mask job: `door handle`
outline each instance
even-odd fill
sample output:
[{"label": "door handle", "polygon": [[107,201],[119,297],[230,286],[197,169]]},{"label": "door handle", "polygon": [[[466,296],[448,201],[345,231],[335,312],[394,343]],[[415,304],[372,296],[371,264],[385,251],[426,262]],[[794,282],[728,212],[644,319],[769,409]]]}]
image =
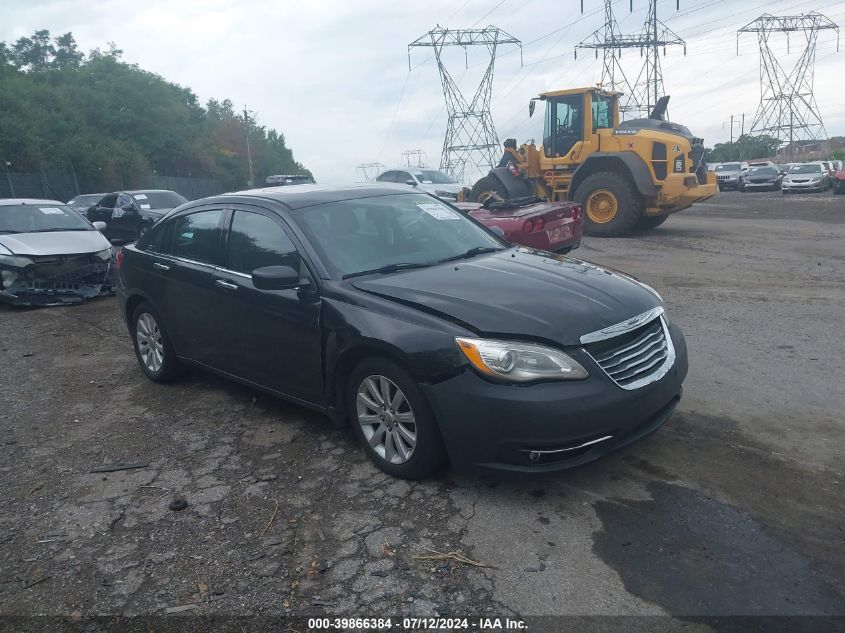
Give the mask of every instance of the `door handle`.
[{"label": "door handle", "polygon": [[233,283],[228,282],[221,279],[215,280],[215,285],[224,289],[234,291],[238,289],[238,285]]},{"label": "door handle", "polygon": [[165,271],[169,271],[170,270],[170,266],[157,262],[153,262],[153,267],[159,270]]}]

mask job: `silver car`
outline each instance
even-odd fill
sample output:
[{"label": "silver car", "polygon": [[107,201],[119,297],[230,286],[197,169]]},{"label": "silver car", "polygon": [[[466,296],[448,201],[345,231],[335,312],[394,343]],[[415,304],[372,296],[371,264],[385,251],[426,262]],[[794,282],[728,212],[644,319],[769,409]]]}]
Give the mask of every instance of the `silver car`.
[{"label": "silver car", "polygon": [[830,177],[828,171],[821,162],[816,163],[809,163],[799,164],[792,167],[782,180],[781,187],[783,194],[787,194],[793,192],[807,192],[814,191],[818,192],[825,191],[829,186]]},{"label": "silver car", "polygon": [[743,180],[749,169],[747,162],[726,162],[718,165],[714,170],[717,177],[717,182],[720,190],[728,189],[730,188],[740,190],[743,185]]},{"label": "silver car", "polygon": [[112,292],[115,283],[112,246],[100,231],[106,227],[104,223],[93,224],[62,202],[38,199],[0,199],[0,301],[21,306],[74,304]]},{"label": "silver car", "polygon": [[426,168],[410,168],[406,167],[387,170],[375,177],[377,182],[398,184],[416,188],[446,200],[456,200],[462,186],[450,176],[438,170]]}]

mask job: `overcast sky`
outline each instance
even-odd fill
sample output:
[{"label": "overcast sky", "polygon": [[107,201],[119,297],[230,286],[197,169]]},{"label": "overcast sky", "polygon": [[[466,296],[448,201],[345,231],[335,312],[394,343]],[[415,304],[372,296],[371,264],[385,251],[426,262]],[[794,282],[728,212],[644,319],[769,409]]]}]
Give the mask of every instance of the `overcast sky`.
[{"label": "overcast sky", "polygon": [[[573,59],[573,47],[603,24],[603,0],[584,0],[585,14],[580,13],[580,0],[428,0],[422,3],[383,0],[176,0],[2,0],[0,40],[10,42],[44,27],[57,35],[71,30],[84,51],[114,41],[124,52],[124,59],[194,90],[201,100],[230,98],[237,108],[253,109],[259,123],[283,132],[295,155],[322,182],[348,182],[356,179],[356,165],[367,161],[399,165],[403,150],[423,149],[430,164],[438,165],[446,123],[446,113],[436,64],[429,49],[415,49],[408,67],[407,45],[438,24],[454,29],[495,25],[523,41],[523,67],[513,47],[502,47],[497,61],[491,109],[499,137],[540,138],[541,117],[527,118],[527,100],[541,91],[589,85],[600,80],[601,63],[586,52]],[[758,45],[753,35],[743,35],[736,55],[736,30],[765,12],[783,16],[818,10],[845,27],[844,0],[680,0],[680,11],[675,10],[675,0],[659,0],[659,18],[688,42],[686,57],[681,48],[670,48],[661,59],[672,120],[685,124],[709,145],[730,138],[730,115],[736,115],[735,135],[743,112],[749,127],[760,98]],[[835,31],[826,31],[819,38],[815,71],[815,96],[829,135],[845,135],[845,43],[837,54]],[[469,98],[483,69],[485,50],[468,50],[468,69],[461,49],[451,49],[444,58]],[[618,0],[613,4],[623,33],[639,31],[646,16],[647,0],[633,0],[634,12],[629,12],[628,0]],[[773,39],[773,48],[783,51],[782,65],[791,67],[801,51],[800,36],[794,35],[788,57],[785,36]],[[637,74],[641,62],[636,50],[622,57],[626,73]]]}]

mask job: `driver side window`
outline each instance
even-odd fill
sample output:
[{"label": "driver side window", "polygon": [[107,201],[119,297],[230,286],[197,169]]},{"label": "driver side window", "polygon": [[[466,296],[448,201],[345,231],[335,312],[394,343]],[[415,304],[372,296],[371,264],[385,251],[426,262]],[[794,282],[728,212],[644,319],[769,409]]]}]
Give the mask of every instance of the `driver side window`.
[{"label": "driver side window", "polygon": [[583,99],[580,94],[558,99],[555,104],[555,123],[553,144],[554,156],[558,157],[565,156],[579,140],[583,140],[582,124],[583,120]]}]

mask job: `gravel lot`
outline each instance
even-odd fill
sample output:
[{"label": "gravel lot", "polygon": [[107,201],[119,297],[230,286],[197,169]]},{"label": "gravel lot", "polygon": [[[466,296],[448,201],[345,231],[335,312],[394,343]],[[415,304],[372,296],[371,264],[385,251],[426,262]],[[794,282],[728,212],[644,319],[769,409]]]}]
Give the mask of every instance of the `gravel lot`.
[{"label": "gravel lot", "polygon": [[[585,240],[576,256],[632,273],[655,287],[688,337],[691,367],[683,401],[669,423],[656,435],[598,463],[552,476],[496,479],[449,473],[438,480],[414,484],[389,478],[370,466],[348,430],[336,430],[319,415],[196,371],[174,385],[158,386],[143,378],[113,298],[75,307],[25,310],[0,307],[0,614],[164,614],[174,610],[195,614],[398,615],[467,614],[490,615],[767,615],[845,614],[845,475],[843,471],[845,379],[845,196],[727,193],[671,219],[656,231],[630,239]],[[488,568],[418,558],[431,551],[460,551]],[[133,470],[92,473],[92,469],[114,463],[142,464]],[[184,511],[167,509],[176,496],[188,500]]]}]

